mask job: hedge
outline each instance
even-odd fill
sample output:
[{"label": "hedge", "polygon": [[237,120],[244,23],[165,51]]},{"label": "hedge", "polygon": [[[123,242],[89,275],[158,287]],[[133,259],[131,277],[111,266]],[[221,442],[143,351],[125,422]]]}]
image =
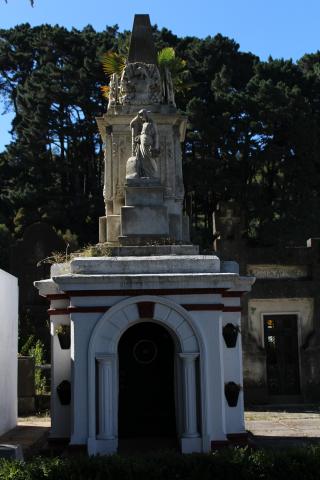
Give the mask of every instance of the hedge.
[{"label": "hedge", "polygon": [[25,463],[16,461],[0,460],[0,480],[7,480],[152,480],[263,480],[315,480],[320,478],[320,446],[311,446],[282,451],[261,450],[255,451],[245,448],[228,449],[210,454],[202,454],[182,455],[170,452],[137,456],[125,456],[115,455],[107,457],[91,457],[81,456],[66,458],[50,458],[36,457]]}]

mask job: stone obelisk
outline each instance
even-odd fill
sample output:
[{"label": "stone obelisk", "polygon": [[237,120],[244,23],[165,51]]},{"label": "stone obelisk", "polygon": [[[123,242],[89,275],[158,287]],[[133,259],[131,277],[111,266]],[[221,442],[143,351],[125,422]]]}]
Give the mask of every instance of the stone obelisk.
[{"label": "stone obelisk", "polygon": [[110,80],[110,95],[107,113],[102,117],[97,119],[99,130],[105,146],[105,179],[104,184],[105,216],[100,218],[100,227],[99,242],[115,246],[120,245],[180,244],[189,243],[189,229],[188,218],[183,212],[184,186],[183,188],[181,143],[184,139],[187,118],[176,111],[171,74],[167,69],[160,73],[148,15],[135,15],[128,58],[121,76],[114,74]]}]

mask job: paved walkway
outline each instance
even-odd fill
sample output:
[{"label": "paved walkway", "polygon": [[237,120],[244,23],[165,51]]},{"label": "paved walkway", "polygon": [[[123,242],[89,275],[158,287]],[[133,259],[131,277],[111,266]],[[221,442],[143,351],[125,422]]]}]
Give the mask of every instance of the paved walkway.
[{"label": "paved walkway", "polygon": [[[245,421],[246,429],[251,432],[253,444],[259,447],[275,448],[320,443],[320,409],[314,407],[310,408],[300,406],[294,407],[280,407],[257,407],[255,410],[245,411]],[[25,457],[38,453],[46,442],[50,427],[50,417],[46,416],[19,417],[17,427],[0,437],[0,444],[6,444],[21,445]]]},{"label": "paved walkway", "polygon": [[302,409],[300,405],[296,408],[292,406],[284,409],[277,407],[274,410],[265,406],[263,411],[261,406],[257,411],[245,411],[245,421],[246,429],[252,433],[254,437],[253,441],[259,447],[283,447],[309,444],[320,443],[320,411],[315,408],[308,408]]},{"label": "paved walkway", "polygon": [[22,449],[25,458],[31,455],[38,453],[41,448],[45,443],[49,432],[51,421],[49,416],[31,416],[29,417],[24,417],[18,418],[17,427],[8,432],[0,437],[0,444],[20,445]]}]

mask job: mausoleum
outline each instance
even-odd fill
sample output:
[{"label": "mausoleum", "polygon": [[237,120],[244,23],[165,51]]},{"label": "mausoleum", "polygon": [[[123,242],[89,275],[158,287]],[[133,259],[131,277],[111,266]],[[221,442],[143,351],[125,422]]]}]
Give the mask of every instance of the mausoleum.
[{"label": "mausoleum", "polygon": [[104,184],[105,214],[100,219],[99,243],[108,251],[108,256],[75,258],[69,263],[53,265],[50,279],[36,282],[39,293],[50,301],[49,309],[52,344],[52,439],[70,438],[70,446],[86,446],[89,454],[104,454],[116,452],[125,442],[143,439],[151,443],[162,438],[162,446],[173,440],[182,452],[207,452],[214,448],[245,437],[242,382],[241,312],[240,297],[251,289],[254,277],[239,276],[236,262],[222,262],[214,255],[199,255],[198,247],[190,244],[188,218],[183,212],[184,191],[182,173],[181,143],[184,139],[187,118],[177,110],[170,71],[160,74],[148,15],[135,15],[128,60],[120,77],[115,74],[111,77],[109,103],[106,115],[96,120],[105,146],[105,180]]}]

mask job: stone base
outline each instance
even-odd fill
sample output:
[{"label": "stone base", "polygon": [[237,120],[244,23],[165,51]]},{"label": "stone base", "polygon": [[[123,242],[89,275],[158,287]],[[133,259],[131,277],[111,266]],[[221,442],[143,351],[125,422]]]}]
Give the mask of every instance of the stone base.
[{"label": "stone base", "polygon": [[151,186],[126,186],[125,191],[125,204],[128,206],[153,206],[155,205],[159,206],[163,205],[164,192],[164,188],[162,186],[155,185]]},{"label": "stone base", "polygon": [[[141,245],[131,245],[113,246],[107,243],[102,243],[101,246],[109,247],[111,257],[142,256],[151,256],[174,255],[199,255],[199,245],[189,245],[185,244],[177,245],[158,245],[155,240],[155,244]],[[126,241],[126,237],[122,237],[121,241]]]},{"label": "stone base", "polygon": [[107,242],[114,243],[118,243],[118,239],[120,234],[120,215],[108,215],[106,221]]},{"label": "stone base", "polygon": [[132,247],[137,246],[159,246],[164,245],[170,241],[169,236],[157,235],[132,235],[124,236],[126,235],[121,235],[118,240],[121,247],[122,246]]},{"label": "stone base", "polygon": [[200,437],[194,437],[188,438],[183,436],[180,440],[181,452],[184,453],[189,453],[202,452],[202,438]]},{"label": "stone base", "polygon": [[108,455],[116,453],[118,448],[118,439],[114,438],[115,439],[106,439],[88,438],[87,446],[89,455],[98,455],[96,454],[104,455]]},{"label": "stone base", "polygon": [[169,229],[167,208],[164,206],[153,205],[147,206],[140,205],[138,206],[125,206],[121,208],[121,236],[127,237],[134,236],[138,238],[140,236],[169,238]]}]

